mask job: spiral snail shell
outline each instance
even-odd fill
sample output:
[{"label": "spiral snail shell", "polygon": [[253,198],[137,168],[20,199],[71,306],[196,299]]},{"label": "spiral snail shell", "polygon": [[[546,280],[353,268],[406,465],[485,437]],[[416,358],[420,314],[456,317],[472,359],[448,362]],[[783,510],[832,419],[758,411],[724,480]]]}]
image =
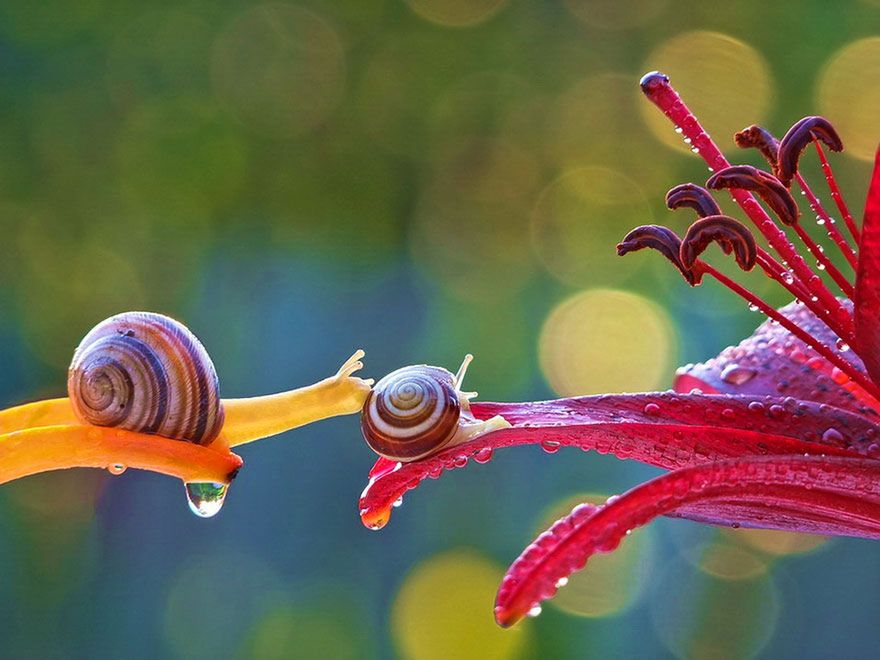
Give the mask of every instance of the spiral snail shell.
[{"label": "spiral snail shell", "polygon": [[113,427],[206,445],[210,444],[219,434],[224,422],[224,414],[219,394],[219,382],[214,365],[200,341],[182,324],[164,315],[145,312],[126,312],[112,317],[100,323],[87,334],[76,349],[68,374],[68,393],[75,413],[80,420],[92,425]]},{"label": "spiral snail shell", "polygon": [[387,458],[402,461],[414,461],[441,450],[452,440],[456,433],[462,410],[462,406],[454,375],[446,369],[424,365],[416,365],[399,369],[380,379],[366,399],[361,418],[362,433],[367,442],[375,452]]}]

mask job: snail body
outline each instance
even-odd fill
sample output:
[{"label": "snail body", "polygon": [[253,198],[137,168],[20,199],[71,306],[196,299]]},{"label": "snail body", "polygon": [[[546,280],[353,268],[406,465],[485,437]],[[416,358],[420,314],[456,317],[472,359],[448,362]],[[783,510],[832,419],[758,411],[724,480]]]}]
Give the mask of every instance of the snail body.
[{"label": "snail body", "polygon": [[470,413],[469,399],[475,397],[476,392],[461,392],[461,384],[472,356],[468,355],[456,375],[443,368],[426,365],[416,365],[401,368],[380,379],[367,397],[361,414],[361,431],[368,445],[380,456],[402,462],[417,461],[492,430],[508,427],[508,423],[500,417],[485,421],[476,420]]},{"label": "snail body", "polygon": [[97,426],[113,427],[205,445],[210,444],[219,434],[224,422],[224,411],[219,394],[219,380],[214,365],[202,344],[184,325],[164,315],[145,312],[127,312],[109,318],[95,326],[82,340],[75,352],[68,373],[68,393],[74,413],[81,422]]}]

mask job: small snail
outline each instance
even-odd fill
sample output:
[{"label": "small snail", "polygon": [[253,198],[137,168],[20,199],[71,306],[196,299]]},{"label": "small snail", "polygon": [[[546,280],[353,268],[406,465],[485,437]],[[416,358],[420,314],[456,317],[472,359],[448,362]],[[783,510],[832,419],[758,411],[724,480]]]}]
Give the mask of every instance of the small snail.
[{"label": "small snail", "polygon": [[410,462],[425,458],[447,448],[467,441],[490,431],[511,426],[501,417],[497,416],[485,421],[475,419],[470,411],[469,400],[476,396],[477,392],[462,392],[461,385],[468,366],[473,358],[467,355],[456,375],[443,368],[425,365],[408,366],[397,370],[380,379],[366,399],[361,416],[361,431],[369,446],[378,454],[391,460]]},{"label": "small snail", "polygon": [[209,355],[198,339],[182,324],[164,315],[145,312],[128,312],[111,317],[100,323],[87,334],[76,349],[68,374],[68,392],[75,415],[83,422],[97,426],[113,427],[205,445],[210,444],[219,434],[224,424],[224,410],[220,400],[218,376]]}]

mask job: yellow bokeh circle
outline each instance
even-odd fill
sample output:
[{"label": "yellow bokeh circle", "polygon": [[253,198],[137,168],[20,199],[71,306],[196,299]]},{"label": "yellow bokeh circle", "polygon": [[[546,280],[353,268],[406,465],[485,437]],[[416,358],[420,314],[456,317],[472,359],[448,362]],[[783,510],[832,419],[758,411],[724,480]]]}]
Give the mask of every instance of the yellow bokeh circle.
[{"label": "yellow bokeh circle", "polygon": [[486,21],[500,11],[508,0],[405,0],[410,8],[421,17],[431,22],[448,27],[470,27]]},{"label": "yellow bokeh circle", "polygon": [[[653,551],[653,538],[650,528],[637,528],[612,553],[600,553],[591,557],[583,569],[569,576],[568,581],[548,603],[568,613],[585,617],[600,618],[620,614],[633,606],[646,591]],[[545,531],[557,520],[569,514],[574,507],[582,503],[602,504],[608,497],[594,494],[585,494],[567,498],[549,508],[543,517],[536,534]]]},{"label": "yellow bokeh circle", "polygon": [[616,252],[615,246],[631,228],[652,222],[650,207],[640,186],[624,174],[606,167],[588,166],[569,171],[551,183],[542,191],[532,214],[531,225],[532,242],[536,252],[547,270],[563,282],[576,286],[614,283],[624,273],[630,274],[632,270],[643,267],[645,260],[621,261]]},{"label": "yellow bokeh circle", "polygon": [[873,160],[880,135],[880,125],[877,121],[877,109],[880,105],[880,37],[870,37],[852,42],[834,54],[825,66],[820,76],[817,91],[819,111],[835,125],[841,135],[847,153],[862,160]]},{"label": "yellow bokeh circle", "polygon": [[458,659],[499,660],[521,656],[530,632],[527,626],[519,626],[509,630],[503,630],[495,624],[492,614],[494,596],[503,573],[502,568],[474,551],[459,549],[439,554],[418,565],[406,578],[392,606],[391,626],[394,641],[402,657],[412,660],[439,660]]},{"label": "yellow bokeh circle", "polygon": [[652,301],[631,292],[606,289],[595,289],[580,293],[564,301],[554,309],[546,320],[539,339],[539,358],[543,374],[555,392],[562,396],[612,392],[652,390],[667,384],[670,379],[677,343],[674,327],[666,312]]},{"label": "yellow bokeh circle", "polygon": [[[663,43],[651,53],[643,66],[644,71],[659,70],[668,75],[673,85],[722,150],[735,149],[732,137],[735,132],[750,124],[763,122],[772,106],[772,77],[763,57],[751,46],[731,36],[712,31],[694,31],[677,35]],[[673,129],[668,120],[652,103],[644,102],[641,107],[646,121],[657,137],[668,146],[685,151],[691,149]]]},{"label": "yellow bokeh circle", "polygon": [[751,549],[757,550],[768,555],[779,556],[810,553],[825,545],[829,541],[828,537],[817,535],[775,530],[755,529],[741,529],[737,530],[724,530],[729,539]]}]

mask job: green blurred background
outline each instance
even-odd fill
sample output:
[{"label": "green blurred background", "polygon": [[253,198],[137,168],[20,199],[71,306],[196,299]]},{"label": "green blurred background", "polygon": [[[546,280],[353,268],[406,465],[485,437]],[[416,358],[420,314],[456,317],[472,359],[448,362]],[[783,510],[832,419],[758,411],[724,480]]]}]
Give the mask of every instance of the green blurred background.
[{"label": "green blurred background", "polygon": [[[758,164],[753,154],[736,153],[729,136],[754,121],[780,133],[804,114],[824,113],[836,123],[849,150],[833,162],[851,206],[859,213],[880,124],[880,2],[716,2],[669,0],[356,0],[250,3],[230,0],[157,3],[49,0],[0,5],[0,406],[62,393],[72,348],[92,325],[115,312],[145,308],[181,318],[203,340],[218,368],[225,397],[255,395],[303,385],[330,375],[357,346],[367,350],[365,375],[378,377],[404,364],[427,362],[455,369],[466,351],[476,354],[467,383],[488,400],[526,400],[581,393],[668,387],[676,364],[707,358],[750,332],[760,318],[713,283],[691,291],[658,255],[615,256],[614,245],[629,228],[652,221],[685,226],[662,207],[665,190],[681,181],[703,181],[708,172],[638,92],[638,77],[652,68],[666,71],[731,157]],[[379,534],[360,526],[356,503],[373,460],[353,417],[329,421],[242,449],[246,464],[218,518],[200,521],[188,511],[182,486],[166,477],[130,471],[119,477],[87,470],[38,476],[0,488],[0,652],[4,657],[357,658],[857,657],[876,654],[880,552],[874,543],[715,529],[666,519],[636,533],[613,555],[598,558],[536,619],[504,632],[491,622],[492,600],[504,568],[540,528],[581,500],[624,491],[656,471],[595,454],[522,448],[422,485]],[[777,305],[787,300],[765,280],[744,278]]]}]

